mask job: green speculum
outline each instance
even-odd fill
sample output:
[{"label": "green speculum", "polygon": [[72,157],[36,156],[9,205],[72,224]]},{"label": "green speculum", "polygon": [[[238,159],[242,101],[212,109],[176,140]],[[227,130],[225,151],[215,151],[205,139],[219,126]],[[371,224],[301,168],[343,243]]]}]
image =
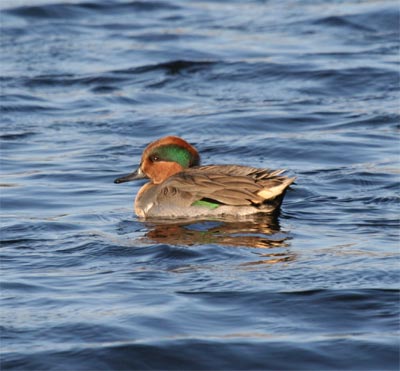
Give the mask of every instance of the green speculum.
[{"label": "green speculum", "polygon": [[199,206],[204,207],[210,209],[214,209],[220,206],[220,204],[215,202],[215,203],[210,201],[204,200],[198,200],[193,203],[192,206]]}]

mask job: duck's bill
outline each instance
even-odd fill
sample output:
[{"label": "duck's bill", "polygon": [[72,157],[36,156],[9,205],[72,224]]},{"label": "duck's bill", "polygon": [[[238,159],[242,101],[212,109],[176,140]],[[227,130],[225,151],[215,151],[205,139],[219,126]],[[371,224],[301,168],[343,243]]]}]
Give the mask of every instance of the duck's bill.
[{"label": "duck's bill", "polygon": [[139,168],[132,173],[122,177],[118,178],[114,180],[114,183],[118,184],[120,183],[132,181],[134,180],[147,178],[147,177],[144,173],[139,166]]}]

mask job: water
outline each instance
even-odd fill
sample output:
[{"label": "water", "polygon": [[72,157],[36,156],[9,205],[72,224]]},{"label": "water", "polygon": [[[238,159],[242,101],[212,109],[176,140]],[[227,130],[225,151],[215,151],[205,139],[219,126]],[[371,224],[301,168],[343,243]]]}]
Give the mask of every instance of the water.
[{"label": "water", "polygon": [[[399,10],[397,1],[187,1],[53,0],[1,1],[1,242],[1,365],[4,370],[126,370],[138,369],[233,370],[263,369],[374,370],[398,370],[399,362]],[[230,163],[285,169],[299,180],[288,193],[279,216],[238,223],[210,221],[166,224],[143,223],[134,216],[131,203],[141,184],[113,185],[113,179],[134,169],[146,144],[165,135],[180,135],[200,149],[203,164]]]}]

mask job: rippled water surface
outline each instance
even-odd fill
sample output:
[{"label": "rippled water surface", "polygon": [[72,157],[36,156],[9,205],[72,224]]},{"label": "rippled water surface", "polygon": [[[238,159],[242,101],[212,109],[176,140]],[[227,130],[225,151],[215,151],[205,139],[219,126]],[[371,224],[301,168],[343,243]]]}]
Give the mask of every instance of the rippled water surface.
[{"label": "rippled water surface", "polygon": [[[247,1],[1,0],[1,14],[1,308],[1,365],[3,370],[140,370],[144,369],[215,370],[281,369],[294,370],[397,370],[399,366],[399,14],[398,1]],[[133,215],[132,202],[141,184],[114,185],[113,179],[135,168],[146,143],[170,134],[182,136],[200,150],[203,164],[230,163],[285,169],[298,180],[286,197],[280,215],[241,222],[203,221],[199,222],[147,223]]]}]

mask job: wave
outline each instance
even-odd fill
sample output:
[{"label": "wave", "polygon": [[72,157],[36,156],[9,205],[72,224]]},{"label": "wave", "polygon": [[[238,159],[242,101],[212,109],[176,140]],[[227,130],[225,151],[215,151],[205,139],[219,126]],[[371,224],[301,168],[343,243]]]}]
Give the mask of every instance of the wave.
[{"label": "wave", "polygon": [[59,3],[31,6],[23,6],[3,9],[3,11],[8,14],[24,18],[61,19],[67,19],[83,17],[89,14],[105,14],[120,13],[132,11],[145,12],[156,12],[162,10],[175,10],[181,8],[175,4],[172,4],[168,2],[160,1],[142,1],[120,2],[97,1],[95,2],[84,2],[68,4],[69,3]]}]

